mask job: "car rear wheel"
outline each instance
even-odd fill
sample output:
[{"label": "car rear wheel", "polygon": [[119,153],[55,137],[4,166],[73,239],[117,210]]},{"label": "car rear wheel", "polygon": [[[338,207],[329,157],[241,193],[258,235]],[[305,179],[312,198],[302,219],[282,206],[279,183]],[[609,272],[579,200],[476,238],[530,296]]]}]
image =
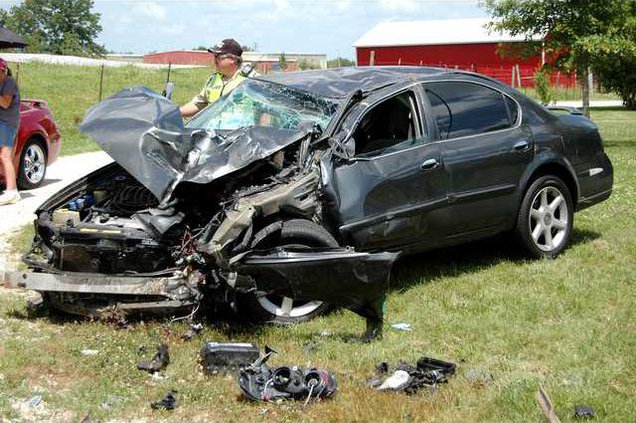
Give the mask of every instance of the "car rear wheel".
[{"label": "car rear wheel", "polygon": [[39,140],[31,138],[27,141],[21,153],[20,158],[17,179],[17,183],[20,189],[27,190],[36,188],[41,185],[45,177],[47,168],[47,155],[43,143]]},{"label": "car rear wheel", "polygon": [[573,223],[573,205],[570,192],[562,180],[554,176],[543,176],[534,181],[527,190],[520,208],[515,231],[520,242],[529,255],[535,258],[553,258],[565,249],[570,237]]},{"label": "car rear wheel", "polygon": [[[329,305],[321,301],[293,299],[282,295],[269,295],[247,294],[239,296],[238,301],[239,308],[251,319],[260,322],[267,322],[281,324],[297,323],[309,320],[329,310]],[[297,219],[281,222],[277,222],[264,228],[255,235],[251,248],[264,249],[278,247],[311,247],[315,248],[338,247],[338,243],[329,232],[317,224],[306,220]]]}]

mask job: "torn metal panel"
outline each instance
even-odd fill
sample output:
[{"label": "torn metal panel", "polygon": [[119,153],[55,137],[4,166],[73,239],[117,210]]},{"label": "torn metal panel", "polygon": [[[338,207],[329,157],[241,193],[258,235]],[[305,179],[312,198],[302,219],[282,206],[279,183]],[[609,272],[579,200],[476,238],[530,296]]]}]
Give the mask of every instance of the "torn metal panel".
[{"label": "torn metal panel", "polygon": [[281,294],[296,299],[318,300],[345,307],[366,318],[368,325],[367,335],[372,337],[378,334],[383,320],[383,309],[392,265],[400,254],[387,252],[379,253],[362,253],[347,249],[295,249],[290,247],[261,252],[257,251],[248,253],[236,263],[235,268],[239,273],[253,277],[255,286],[236,286],[237,290],[249,290],[254,288],[258,291]]},{"label": "torn metal panel", "polygon": [[286,147],[308,136],[307,132],[297,130],[281,129],[272,127],[255,126],[237,129],[222,135],[214,131],[206,132],[200,132],[200,140],[193,133],[194,143],[194,148],[189,156],[187,166],[182,179],[184,181],[205,184],[235,171],[243,168],[250,164],[268,157]]},{"label": "torn metal panel", "polygon": [[257,194],[241,198],[231,209],[226,212],[226,217],[214,234],[210,242],[200,247],[199,249],[218,258],[221,251],[229,244],[236,240],[245,229],[252,225],[253,220],[256,215],[267,216],[274,214],[286,209],[295,211],[299,214],[310,214],[318,207],[317,188],[319,181],[318,172],[314,170],[289,183],[280,185],[270,190]]},{"label": "torn metal panel", "polygon": [[183,122],[176,104],[145,87],[136,87],[125,89],[94,106],[87,112],[79,129],[91,137],[114,159],[133,176],[148,188],[158,199],[162,198],[166,190],[184,170],[187,153],[191,148],[188,137],[183,137],[184,131]]}]

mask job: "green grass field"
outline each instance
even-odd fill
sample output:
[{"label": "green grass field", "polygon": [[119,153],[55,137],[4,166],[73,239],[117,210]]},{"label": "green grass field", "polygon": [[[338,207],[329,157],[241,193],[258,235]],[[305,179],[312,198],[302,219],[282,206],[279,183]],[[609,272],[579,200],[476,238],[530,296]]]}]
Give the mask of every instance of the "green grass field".
[{"label": "green grass field", "polygon": [[[549,261],[523,260],[506,239],[500,238],[402,259],[397,266],[387,307],[387,323],[411,322],[413,332],[398,332],[386,326],[383,340],[368,344],[356,342],[365,325],[362,319],[344,310],[295,327],[246,327],[225,322],[210,323],[197,340],[187,343],[178,338],[187,328],[183,322],[168,324],[166,320],[145,321],[125,330],[105,323],[45,316],[28,317],[24,295],[3,290],[0,299],[0,415],[7,419],[78,421],[89,413],[95,421],[129,420],[216,421],[545,421],[534,397],[539,386],[545,387],[562,422],[574,421],[573,408],[577,403],[595,407],[599,421],[633,421],[636,407],[636,212],[636,111],[594,110],[592,117],[599,125],[615,170],[615,190],[610,200],[577,214],[571,245],[558,259]],[[196,363],[203,341],[254,342],[274,347],[281,353],[272,359],[272,365],[294,364],[320,366],[334,371],[340,390],[334,399],[304,407],[300,404],[255,404],[241,400],[234,376],[205,377]],[[440,388],[413,396],[376,392],[364,384],[379,361],[414,360],[424,355],[457,362],[459,372]],[[166,379],[157,380],[134,368],[137,361],[150,356],[159,341],[170,344],[172,362],[165,372]],[[159,399],[170,389],[177,390],[178,408],[172,412],[151,411],[149,402]],[[35,411],[20,413],[14,406],[39,394],[45,403]],[[25,231],[13,241],[22,250],[27,246]],[[96,356],[81,356],[82,349],[99,350]],[[140,356],[139,345],[145,345],[150,352]],[[466,377],[468,372],[485,377]],[[320,336],[326,330],[332,336]]]}]

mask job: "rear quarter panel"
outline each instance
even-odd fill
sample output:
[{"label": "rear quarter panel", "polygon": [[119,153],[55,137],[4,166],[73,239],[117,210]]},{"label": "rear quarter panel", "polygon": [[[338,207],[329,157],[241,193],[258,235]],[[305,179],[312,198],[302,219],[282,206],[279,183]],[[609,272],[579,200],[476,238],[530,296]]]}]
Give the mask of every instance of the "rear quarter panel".
[{"label": "rear quarter panel", "polygon": [[562,135],[563,139],[565,154],[572,165],[580,186],[580,196],[581,206],[585,206],[593,198],[611,191],[613,183],[613,168],[604,151],[601,137],[596,124],[582,115],[558,115],[555,125]]}]

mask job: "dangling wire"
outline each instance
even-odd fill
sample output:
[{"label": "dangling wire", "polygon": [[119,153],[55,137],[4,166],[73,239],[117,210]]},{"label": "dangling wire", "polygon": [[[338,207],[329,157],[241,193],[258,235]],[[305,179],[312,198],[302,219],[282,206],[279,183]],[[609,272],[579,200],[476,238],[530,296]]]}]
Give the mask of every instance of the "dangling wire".
[{"label": "dangling wire", "polygon": [[200,304],[197,304],[196,307],[194,307],[191,313],[187,315],[179,317],[176,317],[170,320],[169,324],[171,324],[177,321],[184,320],[184,319],[191,320],[192,320],[193,317],[198,310],[200,306]]},{"label": "dangling wire", "polygon": [[266,382],[263,389],[262,398],[263,401],[268,402],[268,397],[266,391],[268,387],[268,385],[274,381],[274,378],[272,377]]},{"label": "dangling wire", "polygon": [[[311,398],[313,391],[314,388],[316,384],[313,380],[309,383],[310,387],[310,388],[308,396],[304,404],[304,406],[307,406]],[[310,383],[313,382],[315,383]]]}]

